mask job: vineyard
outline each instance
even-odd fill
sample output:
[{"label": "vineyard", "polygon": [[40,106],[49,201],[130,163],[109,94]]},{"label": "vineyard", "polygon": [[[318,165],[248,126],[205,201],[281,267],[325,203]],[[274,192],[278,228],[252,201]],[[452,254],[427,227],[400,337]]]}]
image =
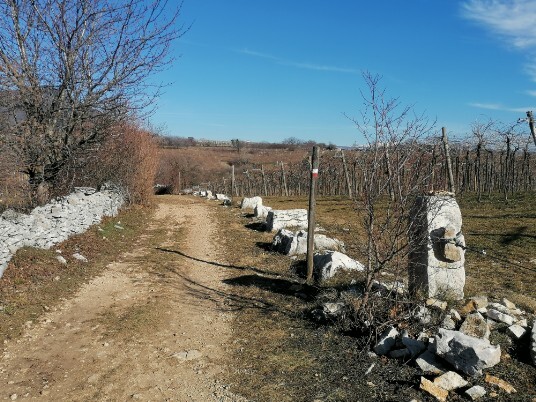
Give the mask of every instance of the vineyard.
[{"label": "vineyard", "polygon": [[[270,151],[252,148],[242,149],[239,154],[235,149],[219,150],[203,148],[197,150],[200,161],[213,159],[215,151],[225,164],[204,170],[200,163],[191,171],[188,167],[177,163],[173,172],[168,172],[168,184],[173,184],[176,190],[196,186],[220,193],[231,194],[232,165],[235,172],[234,196],[300,196],[308,194],[310,164],[309,149],[276,150]],[[481,145],[452,144],[450,150],[454,180],[458,195],[475,194],[480,198],[495,193],[502,193],[506,199],[510,194],[536,191],[536,158],[528,143],[520,145],[507,137],[502,147],[498,144],[488,147]],[[364,193],[364,171],[367,160],[372,157],[368,147],[347,150],[335,149],[323,149],[320,156],[320,173],[318,183],[318,195],[323,196],[358,195]],[[392,156],[395,160],[405,158],[399,175],[402,187],[421,177],[425,187],[423,191],[446,189],[448,180],[447,163],[441,143],[422,143],[404,147],[397,147]],[[389,180],[389,169],[385,166],[383,180]],[[166,150],[168,159],[173,159],[173,150]],[[175,157],[180,158],[181,153],[177,153]]]}]

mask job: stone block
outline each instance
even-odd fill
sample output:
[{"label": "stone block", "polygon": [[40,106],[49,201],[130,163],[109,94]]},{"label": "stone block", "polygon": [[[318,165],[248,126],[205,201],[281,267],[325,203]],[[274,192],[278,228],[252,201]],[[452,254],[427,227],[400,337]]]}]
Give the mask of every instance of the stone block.
[{"label": "stone block", "polygon": [[480,313],[476,312],[468,315],[460,327],[460,331],[466,335],[478,338],[489,339],[490,329],[485,319]]},{"label": "stone block", "polygon": [[262,206],[262,198],[258,196],[254,196],[256,197],[249,197],[251,198],[246,197],[242,199],[240,206],[241,209],[249,209],[253,210],[258,206]]},{"label": "stone block", "polygon": [[517,391],[512,385],[505,381],[497,377],[487,374],[486,374],[484,379],[486,383],[492,384],[497,386],[509,394],[514,393],[518,392]]},{"label": "stone block", "polygon": [[427,350],[418,357],[415,362],[420,369],[426,374],[443,374],[446,370],[445,365],[441,362],[436,354],[432,352]]},{"label": "stone block", "polygon": [[340,271],[362,271],[366,268],[359,262],[352,259],[346,255],[336,251],[323,251],[317,253],[313,256],[314,274],[318,281],[323,281],[329,279],[336,275]]},{"label": "stone block", "polygon": [[518,340],[523,337],[526,333],[526,329],[519,325],[515,324],[509,327],[508,326],[507,332],[509,336],[516,340]]},{"label": "stone block", "polygon": [[453,331],[440,328],[438,333],[435,337],[435,353],[440,356],[450,363],[457,369],[468,375],[473,376],[482,374],[482,369],[492,367],[499,363],[501,354],[500,346],[491,345],[489,340],[472,337],[464,334],[458,331]]},{"label": "stone block", "polygon": [[477,400],[485,395],[486,395],[486,391],[482,386],[476,385],[465,391],[465,394],[474,401]]},{"label": "stone block", "polygon": [[280,229],[285,228],[307,229],[308,224],[307,209],[292,209],[290,210],[275,210],[269,211],[266,221],[266,230],[271,232],[276,231]]},{"label": "stone block", "polygon": [[430,381],[423,377],[421,377],[420,388],[421,389],[427,392],[433,396],[439,401],[444,402],[447,400],[448,395],[448,391],[436,385],[431,381]]},{"label": "stone block", "polygon": [[454,390],[460,388],[464,387],[469,383],[465,379],[455,372],[449,371],[434,379],[433,383],[438,386],[448,391]]},{"label": "stone block", "polygon": [[463,299],[465,282],[464,253],[463,247],[465,243],[463,235],[461,234],[462,220],[460,209],[453,195],[447,194],[436,194],[419,197],[416,201],[411,211],[412,219],[412,228],[410,232],[411,250],[409,256],[409,264],[408,268],[410,291],[418,294],[423,293],[425,297],[433,297],[445,300],[458,300]]},{"label": "stone block", "polygon": [[502,322],[508,325],[512,325],[515,321],[514,317],[504,313],[502,313],[494,309],[489,309],[487,312],[487,317],[488,317],[496,321]]},{"label": "stone block", "polygon": [[269,211],[273,210],[271,209],[273,208],[261,205],[257,205],[254,209],[254,215],[256,218],[265,220],[268,216]]},{"label": "stone block", "polygon": [[381,335],[378,342],[374,347],[373,350],[376,354],[381,355],[385,355],[389,353],[396,343],[396,339],[398,335],[398,331],[393,327],[387,327]]}]

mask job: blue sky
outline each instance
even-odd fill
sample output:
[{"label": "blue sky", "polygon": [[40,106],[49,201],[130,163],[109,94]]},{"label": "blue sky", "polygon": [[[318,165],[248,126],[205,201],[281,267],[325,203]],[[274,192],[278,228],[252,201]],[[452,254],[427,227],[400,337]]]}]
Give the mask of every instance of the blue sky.
[{"label": "blue sky", "polygon": [[437,121],[438,128],[445,125],[452,136],[468,133],[472,122],[491,118],[506,122],[514,121],[536,106],[536,0],[373,0],[185,0],[180,22],[192,25],[191,30],[176,43],[173,51],[177,59],[158,79],[168,83],[151,120],[154,126],[164,126],[168,135],[227,140],[237,138],[244,140],[278,142],[291,137],[346,146],[364,142],[353,124],[343,115],[358,116],[362,104],[360,90],[364,89],[362,70],[380,74],[387,93]]}]

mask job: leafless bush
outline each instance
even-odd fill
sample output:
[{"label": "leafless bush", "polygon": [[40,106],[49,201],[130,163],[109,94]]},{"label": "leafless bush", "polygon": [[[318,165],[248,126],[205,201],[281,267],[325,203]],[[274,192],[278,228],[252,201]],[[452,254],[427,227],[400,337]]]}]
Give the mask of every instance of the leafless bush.
[{"label": "leafless bush", "polygon": [[363,94],[363,108],[359,119],[351,118],[367,143],[356,162],[363,181],[362,190],[356,198],[358,209],[366,239],[362,252],[366,257],[363,295],[357,313],[361,322],[369,324],[376,313],[371,295],[373,287],[382,272],[389,271],[391,281],[400,281],[407,268],[407,256],[411,249],[411,245],[408,240],[411,228],[410,211],[416,196],[424,191],[429,180],[430,172],[425,168],[419,168],[415,158],[419,153],[419,145],[422,139],[431,134],[434,124],[429,122],[423,115],[415,115],[411,107],[401,105],[398,99],[387,97],[385,90],[380,87],[381,77],[364,72],[363,76],[367,87],[367,92]]},{"label": "leafless bush", "polygon": [[74,158],[90,154],[106,140],[105,136],[117,122],[129,119],[133,112],[145,110],[158,94],[159,86],[147,80],[153,73],[160,70],[170,62],[169,51],[172,42],[189,28],[175,25],[180,9],[172,9],[166,0],[129,0],[123,1],[101,0],[7,0],[0,3],[0,119],[8,123],[9,129],[0,136],[0,142],[10,148],[17,156],[33,190],[31,195],[35,199],[38,186],[44,182],[55,186],[59,176],[70,176],[62,171],[72,168]]},{"label": "leafless bush", "polygon": [[130,203],[139,204],[149,204],[152,200],[154,181],[159,158],[159,151],[156,137],[150,132],[135,124],[122,124],[111,127],[111,133],[107,135],[106,141],[98,146],[75,156],[70,165],[63,170],[61,175],[57,177],[54,188],[54,195],[62,195],[68,193],[74,186],[90,186],[98,188],[107,183],[117,186],[124,192]]}]

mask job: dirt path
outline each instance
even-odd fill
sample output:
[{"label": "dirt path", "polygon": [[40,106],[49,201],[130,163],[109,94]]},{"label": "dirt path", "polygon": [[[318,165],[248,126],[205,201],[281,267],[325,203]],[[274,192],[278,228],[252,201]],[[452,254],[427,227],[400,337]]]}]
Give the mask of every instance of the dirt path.
[{"label": "dirt path", "polygon": [[217,239],[209,207],[204,202],[178,197],[161,198],[152,224],[121,259],[110,263],[104,274],[88,283],[72,298],[49,310],[38,322],[28,322],[23,338],[5,345],[0,365],[0,399],[25,399],[81,401],[85,400],[202,401],[232,401],[242,399],[231,394],[217,379],[224,370],[225,346],[230,339],[232,314],[225,309],[223,274],[213,262],[218,261]]}]

